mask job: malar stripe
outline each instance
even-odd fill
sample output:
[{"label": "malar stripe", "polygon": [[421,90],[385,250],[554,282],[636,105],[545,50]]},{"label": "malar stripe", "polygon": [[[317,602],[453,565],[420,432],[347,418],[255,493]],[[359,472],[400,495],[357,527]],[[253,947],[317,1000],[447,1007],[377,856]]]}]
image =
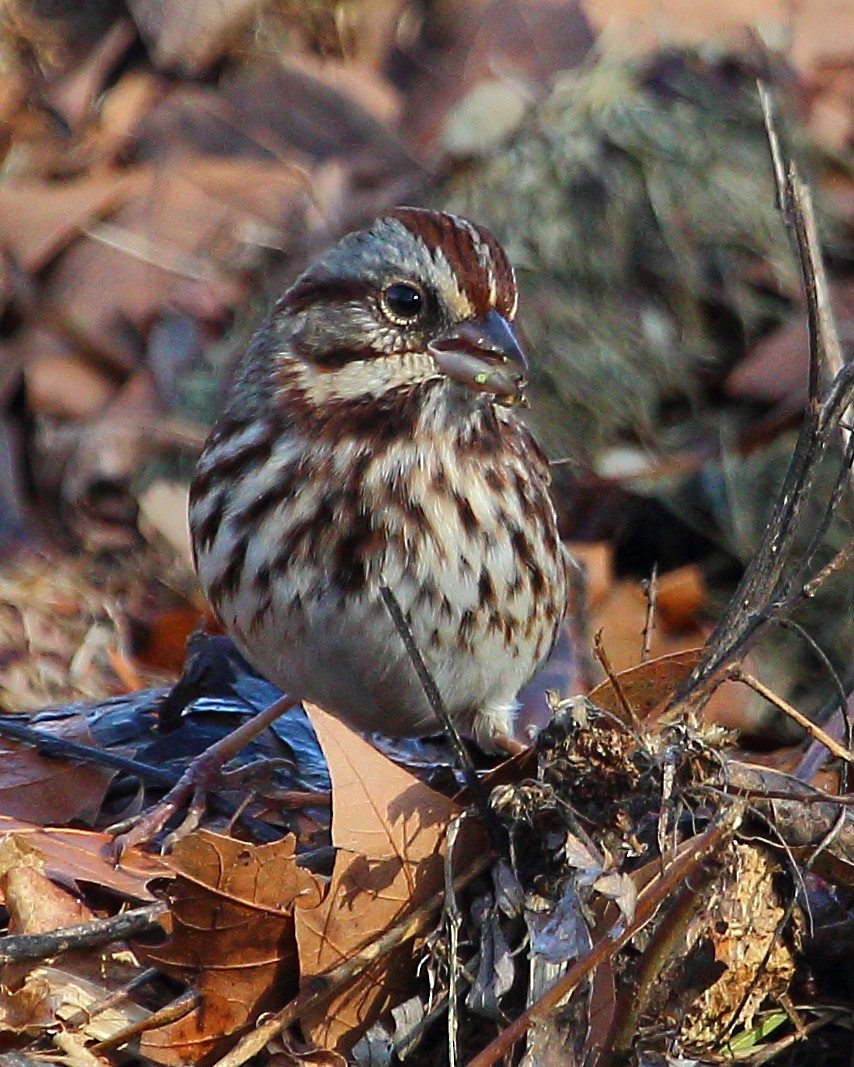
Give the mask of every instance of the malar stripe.
[{"label": "malar stripe", "polygon": [[327,350],[319,354],[313,351],[311,353],[312,364],[321,372],[339,369],[351,363],[359,361],[368,361],[382,357],[385,353],[371,346],[363,346],[361,347],[344,347]]}]

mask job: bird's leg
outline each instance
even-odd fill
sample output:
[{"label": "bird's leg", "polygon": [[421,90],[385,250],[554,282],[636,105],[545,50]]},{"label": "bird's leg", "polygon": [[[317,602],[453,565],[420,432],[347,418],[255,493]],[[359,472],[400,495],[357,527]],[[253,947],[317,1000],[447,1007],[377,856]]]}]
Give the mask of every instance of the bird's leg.
[{"label": "bird's leg", "polygon": [[530,746],[514,738],[502,734],[493,736],[492,743],[496,751],[511,757],[518,755],[528,750]]},{"label": "bird's leg", "polygon": [[176,784],[159,803],[137,815],[112,826],[108,830],[114,837],[112,851],[115,859],[119,859],[126,848],[148,842],[160,831],[174,814],[185,806],[189,806],[187,815],[180,825],[169,837],[170,846],[197,826],[204,811],[207,795],[221,780],[223,766],[294,704],[293,699],[284,695],[263,711],[258,713],[194,758]]}]

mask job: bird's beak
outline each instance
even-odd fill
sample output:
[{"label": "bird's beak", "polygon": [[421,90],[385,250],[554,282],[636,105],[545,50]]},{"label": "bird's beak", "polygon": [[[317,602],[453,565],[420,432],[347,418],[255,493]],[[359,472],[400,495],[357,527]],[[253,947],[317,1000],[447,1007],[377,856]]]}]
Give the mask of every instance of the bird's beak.
[{"label": "bird's beak", "polygon": [[473,390],[490,393],[503,403],[510,404],[522,402],[528,365],[507,320],[495,311],[489,311],[483,318],[457,323],[430,344],[428,349],[439,367],[448,377],[465,385]]}]

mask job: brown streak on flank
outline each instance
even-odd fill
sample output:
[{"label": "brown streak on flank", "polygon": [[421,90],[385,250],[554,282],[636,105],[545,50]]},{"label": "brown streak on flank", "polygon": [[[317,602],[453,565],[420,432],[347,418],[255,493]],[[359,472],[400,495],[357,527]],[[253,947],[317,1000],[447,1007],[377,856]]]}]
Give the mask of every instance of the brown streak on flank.
[{"label": "brown streak on flank", "polygon": [[496,598],[494,585],[488,569],[485,566],[481,571],[478,584],[478,608],[482,610],[486,609],[489,604],[493,604]]},{"label": "brown streak on flank", "polygon": [[254,635],[258,633],[272,605],[271,569],[269,561],[265,561],[259,567],[251,579],[252,586],[258,593],[258,605],[252,616],[249,625],[249,632]]},{"label": "brown streak on flank", "polygon": [[476,516],[469,500],[457,491],[453,491],[452,498],[464,532],[471,537],[476,533],[478,525]]},{"label": "brown streak on flank", "polygon": [[282,537],[280,545],[272,561],[271,572],[280,577],[288,568],[290,564],[297,556],[298,549],[307,547],[309,537],[315,533],[314,517],[309,517],[297,523]]},{"label": "brown streak on flank", "polygon": [[[231,482],[237,480],[251,467],[264,464],[270,457],[277,435],[270,429],[266,436],[253,443],[248,443],[232,456],[218,458],[202,473],[197,472],[191,483],[189,497],[191,504],[207,493],[213,482]],[[217,446],[223,438],[217,436],[208,448]]]},{"label": "brown streak on flank", "polygon": [[211,584],[208,595],[210,601],[217,607],[223,598],[233,599],[241,582],[248,546],[248,539],[244,537],[234,545],[231,556],[227,565],[216,580]]},{"label": "brown streak on flank", "polygon": [[283,505],[294,498],[299,490],[300,484],[297,468],[294,466],[280,477],[253,501],[235,515],[233,520],[235,529],[242,533],[251,533],[257,525],[264,521],[267,513]]},{"label": "brown streak on flank", "polygon": [[497,634],[503,629],[504,625],[501,613],[494,607],[489,612],[486,628],[487,633],[492,633]]},{"label": "brown streak on flank", "polygon": [[337,542],[332,567],[332,576],[336,586],[346,593],[361,593],[367,584],[371,561],[378,558],[387,539],[383,529],[374,526],[370,516],[358,515],[351,518],[347,527],[348,533]]},{"label": "brown streak on flank", "polygon": [[546,583],[544,575],[541,568],[534,566],[529,567],[531,594],[535,600],[544,594],[546,590]]},{"label": "brown streak on flank", "polygon": [[198,524],[193,527],[192,536],[194,555],[199,551],[204,552],[208,551],[213,543],[219,531],[224,515],[226,503],[226,494],[224,489],[219,489],[215,493],[212,505],[208,513]]}]

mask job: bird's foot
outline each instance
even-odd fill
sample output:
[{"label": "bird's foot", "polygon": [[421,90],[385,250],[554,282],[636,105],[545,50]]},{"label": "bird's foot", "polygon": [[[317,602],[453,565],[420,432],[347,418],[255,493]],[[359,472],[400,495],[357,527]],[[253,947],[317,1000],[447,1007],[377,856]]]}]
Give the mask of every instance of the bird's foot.
[{"label": "bird's foot", "polygon": [[186,808],[186,813],[179,826],[165,838],[161,851],[168,851],[177,842],[197,828],[205,810],[208,794],[221,786],[224,780],[245,772],[241,769],[236,772],[224,773],[223,766],[282,714],[292,706],[293,702],[287,695],[268,708],[254,716],[193,759],[180,779],[159,803],[141,813],[110,827],[107,832],[113,835],[112,856],[116,863],[128,848],[150,842],[176,813]]}]

